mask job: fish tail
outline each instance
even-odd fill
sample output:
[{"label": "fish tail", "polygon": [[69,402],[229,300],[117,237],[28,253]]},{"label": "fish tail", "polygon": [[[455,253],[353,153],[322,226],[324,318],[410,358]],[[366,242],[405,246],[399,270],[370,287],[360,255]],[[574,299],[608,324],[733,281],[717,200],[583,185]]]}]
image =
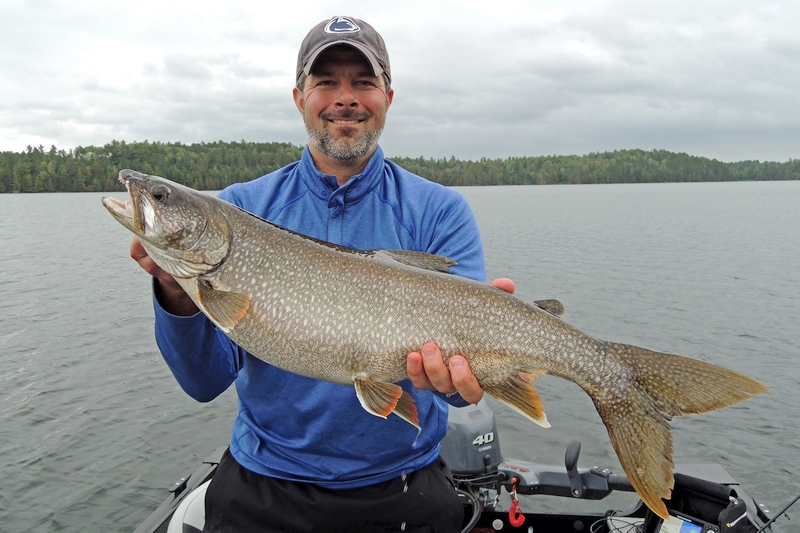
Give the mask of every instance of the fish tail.
[{"label": "fish tail", "polygon": [[766,387],[746,376],[718,366],[675,355],[655,352],[629,345],[605,343],[606,355],[623,362],[630,372],[627,379],[603,394],[594,394],[588,391],[608,431],[611,442],[631,483],[645,504],[658,515],[666,519],[667,509],[662,499],[670,499],[673,483],[673,442],[669,422],[674,416],[706,412],[735,404],[753,395],[769,391]]}]

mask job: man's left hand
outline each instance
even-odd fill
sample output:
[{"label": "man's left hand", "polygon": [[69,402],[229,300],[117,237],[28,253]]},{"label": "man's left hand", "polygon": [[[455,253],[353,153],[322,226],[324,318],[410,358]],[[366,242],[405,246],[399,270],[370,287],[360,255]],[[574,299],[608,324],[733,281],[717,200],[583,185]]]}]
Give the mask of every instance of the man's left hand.
[{"label": "man's left hand", "polygon": [[[441,351],[437,345],[431,342],[424,345],[421,352],[413,352],[409,354],[407,361],[407,372],[410,380],[417,389],[432,390],[447,394],[458,392],[464,400],[472,404],[478,403],[482,397],[483,392],[477,379],[472,372],[466,359],[460,355],[452,355],[449,359],[448,366],[444,363]],[[496,287],[513,295],[515,287],[512,280],[505,278],[501,278],[490,282]]]}]

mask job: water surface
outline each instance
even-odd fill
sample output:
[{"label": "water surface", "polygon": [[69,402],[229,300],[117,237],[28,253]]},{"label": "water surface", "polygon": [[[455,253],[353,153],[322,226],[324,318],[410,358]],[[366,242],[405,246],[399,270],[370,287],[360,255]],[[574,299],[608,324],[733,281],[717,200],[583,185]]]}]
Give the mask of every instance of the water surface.
[{"label": "water surface", "polygon": [[[761,380],[772,392],[723,411],[675,420],[675,457],[677,463],[710,462],[720,463],[749,490],[779,508],[799,492],[800,430],[797,423],[796,393],[800,388],[798,318],[800,314],[800,182],[726,183],[485,187],[459,189],[468,197],[481,226],[489,276],[515,279],[519,296],[527,299],[558,298],[567,306],[566,320],[593,335],[725,365]],[[0,195],[0,466],[0,531],[132,531],[166,496],[166,489],[229,437],[236,406],[233,389],[209,404],[196,403],[181,391],[160,357],[153,339],[149,279],[127,255],[131,235],[111,218],[100,204],[101,194]],[[553,427],[545,431],[496,403],[504,455],[539,462],[561,463],[570,438],[583,440],[580,467],[605,466],[620,471],[604,429],[587,396],[571,383],[545,376],[536,381]],[[549,502],[527,498],[523,507],[552,506]]]}]

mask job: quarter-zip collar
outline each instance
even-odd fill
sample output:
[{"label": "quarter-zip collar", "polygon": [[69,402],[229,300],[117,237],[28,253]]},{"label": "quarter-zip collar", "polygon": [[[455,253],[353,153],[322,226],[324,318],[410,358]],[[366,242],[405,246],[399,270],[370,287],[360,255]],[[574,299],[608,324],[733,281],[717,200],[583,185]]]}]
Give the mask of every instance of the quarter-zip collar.
[{"label": "quarter-zip collar", "polygon": [[357,201],[376,187],[382,178],[384,171],[384,155],[379,145],[368,162],[363,172],[352,177],[343,185],[339,186],[336,177],[321,172],[316,168],[307,145],[303,152],[299,166],[300,176],[310,191],[321,199],[327,201],[330,207],[343,205]]}]

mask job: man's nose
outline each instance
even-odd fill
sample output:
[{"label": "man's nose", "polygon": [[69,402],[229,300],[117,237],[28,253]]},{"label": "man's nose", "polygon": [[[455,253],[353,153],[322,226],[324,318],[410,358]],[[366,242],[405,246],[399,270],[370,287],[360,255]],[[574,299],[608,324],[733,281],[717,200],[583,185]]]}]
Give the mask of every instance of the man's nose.
[{"label": "man's nose", "polygon": [[337,95],[336,104],[337,107],[346,107],[355,108],[359,105],[353,85],[349,82],[345,82],[340,85],[339,95]]}]

